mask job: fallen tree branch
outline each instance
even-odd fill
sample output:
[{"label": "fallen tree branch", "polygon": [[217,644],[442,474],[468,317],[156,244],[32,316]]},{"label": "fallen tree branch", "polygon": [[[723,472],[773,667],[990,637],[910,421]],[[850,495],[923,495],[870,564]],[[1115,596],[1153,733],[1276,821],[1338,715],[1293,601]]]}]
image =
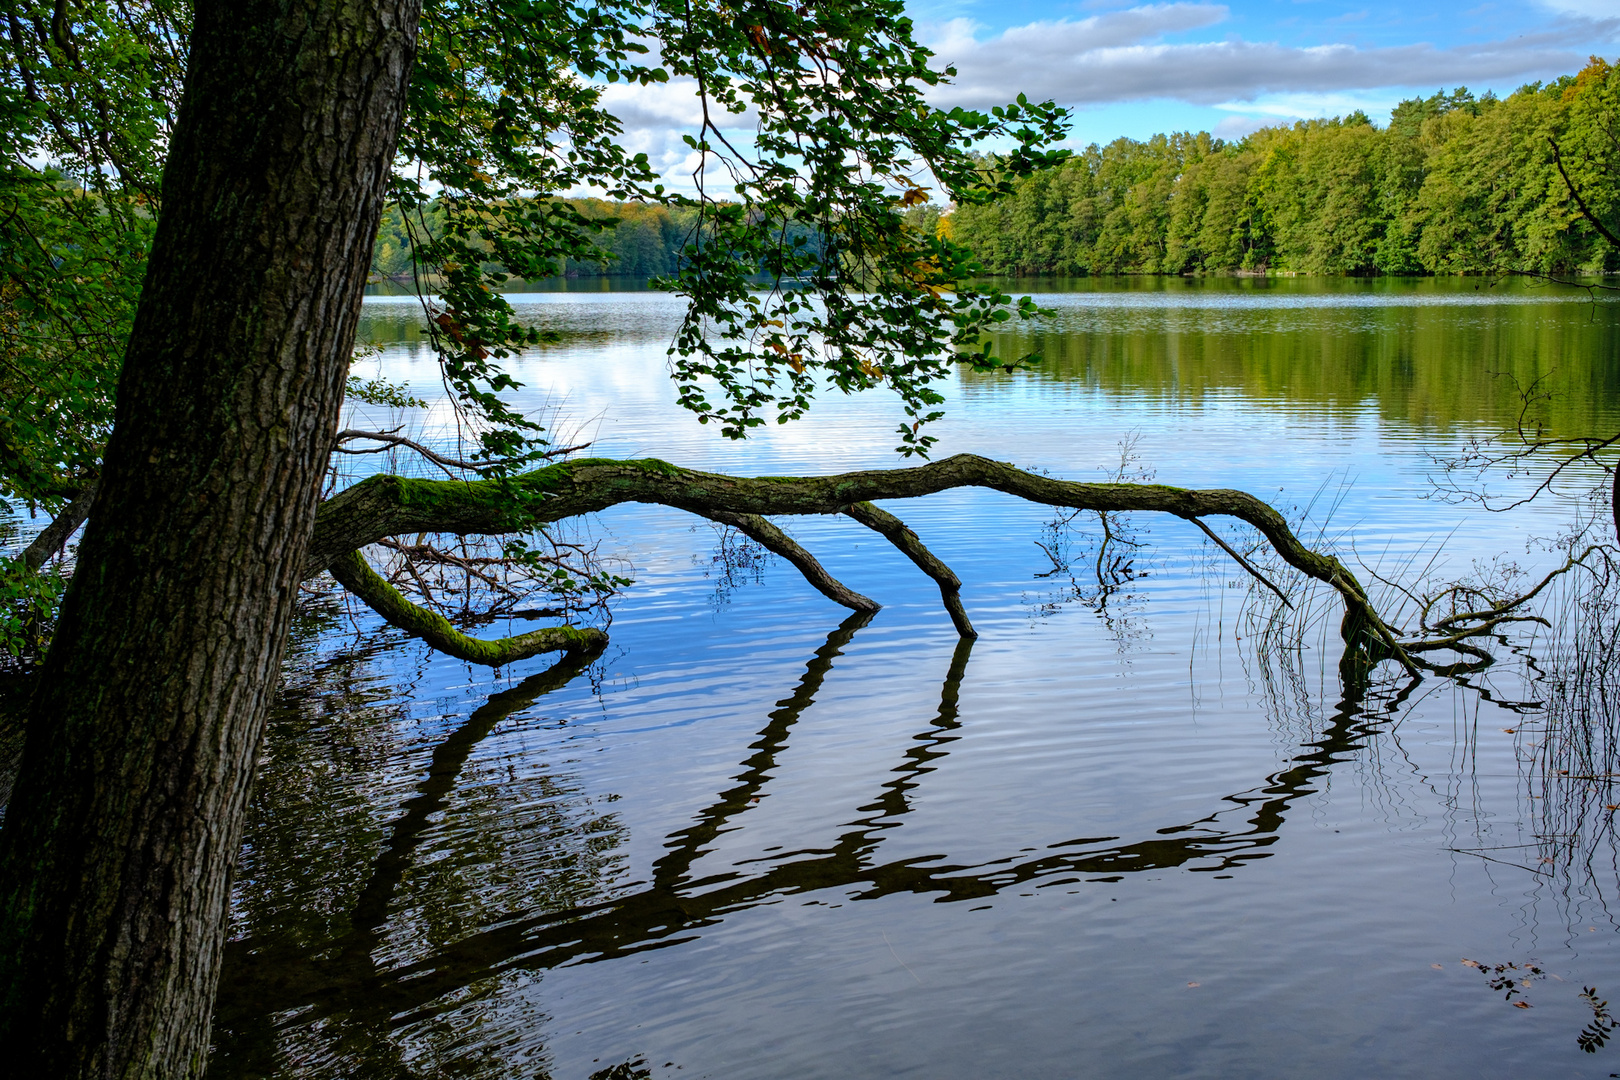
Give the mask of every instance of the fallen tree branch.
[{"label": "fallen tree branch", "polygon": [[702,516],[722,524],[729,525],[794,565],[811,585],[834,602],[855,611],[874,612],[882,607],[877,602],[848,588],[827,572],[815,557],[765,518],[757,515],[715,511]]},{"label": "fallen tree branch", "polygon": [[[1225,489],[1197,490],[1158,484],[1072,482],[1043,476],[975,455],[958,455],[918,467],[862,471],[815,477],[739,477],[687,469],[657,460],[585,459],[561,462],[506,480],[448,481],[377,475],[353,485],[321,505],[304,570],[306,580],[365,546],[389,536],[422,533],[497,535],[531,531],[544,524],[632,502],[670,506],[713,520],[716,514],[765,516],[844,513],[873,500],[912,498],[961,487],[988,488],[1043,505],[1105,512],[1148,511],[1168,513],[1193,522],[1209,516],[1231,516],[1254,526],[1288,565],[1334,588],[1346,608],[1340,634],[1365,665],[1393,658],[1415,676],[1420,671],[1394,632],[1374,610],[1357,578],[1337,559],[1304,546],[1275,509],[1246,492]],[[965,634],[972,631],[963,612],[957,628]]]},{"label": "fallen tree branch", "polygon": [[608,639],[603,631],[592,628],[550,627],[511,637],[493,640],[477,639],[460,633],[442,615],[412,603],[372,569],[358,549],[333,562],[330,569],[334,578],[392,625],[422,639],[435,648],[461,660],[496,667],[503,666],[544,652],[594,650],[604,647]]},{"label": "fallen tree branch", "polygon": [[943,604],[960,636],[970,640],[978,636],[967,615],[960,599],[960,580],[943,561],[939,560],[901,520],[868,502],[851,504],[844,512],[853,519],[882,535],[938,584]]}]

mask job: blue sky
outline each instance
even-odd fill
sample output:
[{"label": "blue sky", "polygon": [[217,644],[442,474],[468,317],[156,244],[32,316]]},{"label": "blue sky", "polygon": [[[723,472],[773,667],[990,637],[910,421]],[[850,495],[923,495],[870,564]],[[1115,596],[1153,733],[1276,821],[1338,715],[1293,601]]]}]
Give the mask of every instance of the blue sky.
[{"label": "blue sky", "polygon": [[[1506,94],[1523,84],[1578,71],[1590,55],[1620,58],[1620,0],[1491,0],[1451,3],[1422,0],[1176,0],[1148,4],[1129,0],[912,0],[909,7],[919,38],[959,70],[955,84],[930,97],[938,104],[985,108],[1012,100],[1019,92],[1074,108],[1073,147],[1176,130],[1206,130],[1235,139],[1261,126],[1311,117],[1341,116],[1360,108],[1382,125],[1398,101],[1460,86]],[[692,83],[679,80],[652,87],[607,86],[603,103],[625,123],[625,144],[645,153],[673,187],[689,188],[696,157],[679,137],[696,127],[699,113]]]},{"label": "blue sky", "polygon": [[1234,137],[1263,124],[1362,109],[1380,123],[1399,100],[1461,85],[1504,94],[1525,83],[1577,70],[1591,53],[1614,59],[1620,52],[1620,0],[1536,0],[1451,3],[1332,0],[1247,0],[1137,4],[1115,0],[918,0],[909,5],[921,37],[960,70],[952,101],[980,106],[1023,92],[1075,107],[1075,144],[1174,130],[1209,130]]}]

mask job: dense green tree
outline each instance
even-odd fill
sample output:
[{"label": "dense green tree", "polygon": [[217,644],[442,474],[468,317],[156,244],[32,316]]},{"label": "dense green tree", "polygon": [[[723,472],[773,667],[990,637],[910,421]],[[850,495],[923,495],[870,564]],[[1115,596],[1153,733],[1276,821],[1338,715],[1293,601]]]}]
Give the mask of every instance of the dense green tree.
[{"label": "dense green tree", "polygon": [[190,20],[184,5],[153,3],[138,17],[119,7],[91,7],[68,20],[62,5],[38,2],[9,5],[0,32],[0,260],[0,499],[55,511],[77,494],[95,474],[112,415],[111,393],[150,247],[162,152],[176,103],[173,74],[182,62],[183,39],[175,33],[174,19]]}]

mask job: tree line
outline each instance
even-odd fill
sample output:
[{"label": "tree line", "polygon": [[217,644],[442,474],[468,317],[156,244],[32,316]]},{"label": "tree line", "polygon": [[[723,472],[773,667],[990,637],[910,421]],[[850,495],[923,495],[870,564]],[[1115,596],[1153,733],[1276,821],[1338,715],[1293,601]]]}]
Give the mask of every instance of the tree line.
[{"label": "tree line", "polygon": [[1461,89],[1401,102],[1385,127],[1376,127],[1365,113],[1263,128],[1236,142],[1185,132],[1091,146],[1060,167],[1022,179],[1001,202],[959,207],[941,219],[941,230],[973,252],[995,275],[1204,274],[1287,272],[1339,275],[1468,274],[1512,270],[1561,275],[1620,271],[1620,254],[1584,219],[1559,171],[1558,157],[1598,218],[1612,222],[1620,212],[1620,191],[1611,162],[1620,126],[1620,69],[1595,56],[1580,73],[1522,87],[1505,99]]},{"label": "tree line", "polygon": [[[561,199],[583,218],[596,224],[589,233],[596,249],[590,256],[558,255],[552,267],[555,276],[625,276],[647,278],[673,275],[680,269],[682,249],[697,235],[698,211],[690,206],[590,198]],[[431,204],[408,216],[398,205],[390,205],[384,215],[373,252],[373,273],[382,279],[405,280],[413,274],[413,253],[423,238],[441,233],[445,217],[439,205]]]}]

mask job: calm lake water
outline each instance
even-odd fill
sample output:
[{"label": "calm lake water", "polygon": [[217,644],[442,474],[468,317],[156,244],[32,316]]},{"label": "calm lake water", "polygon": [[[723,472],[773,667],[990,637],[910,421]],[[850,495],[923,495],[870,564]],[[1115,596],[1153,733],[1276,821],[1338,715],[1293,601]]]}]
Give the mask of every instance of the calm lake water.
[{"label": "calm lake water", "polygon": [[[240,864],[212,1076],[834,1078],[1607,1076],[1620,1071],[1620,1040],[1585,1053],[1577,1038],[1595,1016],[1582,988],[1620,1000],[1620,867],[1613,830],[1612,758],[1559,777],[1548,730],[1564,654],[1548,631],[1517,637],[1485,675],[1406,686],[1387,671],[1366,693],[1346,693],[1336,676],[1335,611],[1305,626],[1295,649],[1258,648],[1251,590],[1191,524],[1142,515],[1123,523],[1132,571],[1098,604],[1094,518],[1054,529],[1051,513],[990,492],[956,492],[889,506],[959,573],[979,639],[960,644],[930,582],[878,537],[843,517],[783,522],[840,579],[886,605],[871,619],[850,617],[776,562],[675,511],[626,505],[588,524],[589,534],[634,568],[635,584],[614,604],[609,651],[583,671],[551,671],[544,657],[493,674],[436,654],[334,598],[311,604],[290,653]],[[1081,480],[1125,470],[1183,486],[1241,487],[1272,501],[1343,555],[1392,576],[1428,562],[1453,577],[1494,556],[1550,566],[1532,540],[1567,526],[1572,505],[1552,501],[1500,515],[1434,497],[1435,459],[1515,420],[1522,387],[1544,377],[1546,423],[1563,434],[1620,428],[1620,306],[1572,290],[1454,281],[1170,280],[1041,282],[1043,365],[1028,373],[954,379],[937,455],[967,450]],[[574,283],[517,299],[522,315],[562,333],[562,342],[513,363],[523,402],[598,455],[647,455],[733,473],[810,473],[892,464],[897,407],[880,397],[824,399],[805,421],[731,444],[677,410],[664,356],[680,301]],[[415,307],[377,296],[365,321],[381,374],[442,399]],[[1523,980],[1511,1002],[1467,959]],[[448,419],[440,405],[410,422],[429,432]],[[1509,499],[1525,481],[1499,475],[1491,489]],[[1589,709],[1600,752],[1612,721]]]}]

